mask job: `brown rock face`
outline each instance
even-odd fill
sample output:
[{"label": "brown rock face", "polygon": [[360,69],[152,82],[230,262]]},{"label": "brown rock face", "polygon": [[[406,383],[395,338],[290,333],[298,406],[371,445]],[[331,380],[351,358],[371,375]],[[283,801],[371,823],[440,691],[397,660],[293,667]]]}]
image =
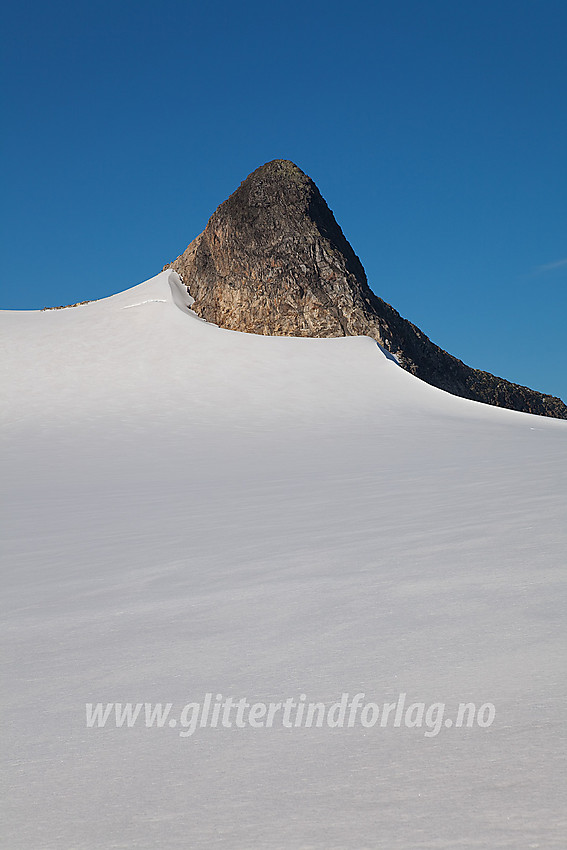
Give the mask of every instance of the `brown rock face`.
[{"label": "brown rock face", "polygon": [[274,160],[255,170],[211,217],[206,228],[170,266],[180,273],[194,301],[193,309],[206,320],[228,329],[259,334],[318,337],[369,335],[395,355],[403,367],[430,384],[460,396],[498,406],[567,420],[567,406],[558,398],[547,396],[469,367],[431,342],[428,337],[369,289],[364,269],[313,181],[289,160]]}]

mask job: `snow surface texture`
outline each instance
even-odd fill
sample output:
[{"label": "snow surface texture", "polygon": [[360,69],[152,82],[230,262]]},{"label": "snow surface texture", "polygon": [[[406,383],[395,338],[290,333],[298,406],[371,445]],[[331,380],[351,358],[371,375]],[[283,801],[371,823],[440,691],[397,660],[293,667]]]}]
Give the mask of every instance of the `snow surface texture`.
[{"label": "snow surface texture", "polygon": [[[223,330],[197,319],[176,273],[167,272],[111,298],[66,310],[1,314],[4,531],[3,557],[4,753],[8,766],[2,846],[13,850],[103,848],[388,848],[553,848],[564,846],[562,736],[564,725],[564,590],[567,423],[481,405],[446,394],[405,373],[368,338],[308,339],[262,337]],[[85,702],[201,702],[206,691],[267,702],[299,696],[331,704],[345,691],[381,704],[407,691],[408,701],[494,703],[497,714],[491,728],[444,729],[433,738],[413,728],[203,729],[184,739],[172,728],[85,728]]]}]

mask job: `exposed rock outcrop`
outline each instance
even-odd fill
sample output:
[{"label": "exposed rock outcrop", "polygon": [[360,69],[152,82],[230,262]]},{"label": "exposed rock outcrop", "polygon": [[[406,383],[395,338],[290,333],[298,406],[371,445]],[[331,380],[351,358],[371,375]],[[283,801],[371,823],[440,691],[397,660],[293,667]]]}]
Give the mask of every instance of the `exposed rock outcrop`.
[{"label": "exposed rock outcrop", "polygon": [[259,334],[320,337],[369,335],[396,356],[403,367],[426,382],[460,396],[498,406],[549,416],[567,419],[567,406],[558,398],[548,396],[469,367],[431,342],[427,336],[369,289],[364,269],[313,181],[289,160],[274,160],[255,170],[211,217],[205,229],[170,266],[180,273],[194,300],[193,308],[202,318],[228,329]]}]

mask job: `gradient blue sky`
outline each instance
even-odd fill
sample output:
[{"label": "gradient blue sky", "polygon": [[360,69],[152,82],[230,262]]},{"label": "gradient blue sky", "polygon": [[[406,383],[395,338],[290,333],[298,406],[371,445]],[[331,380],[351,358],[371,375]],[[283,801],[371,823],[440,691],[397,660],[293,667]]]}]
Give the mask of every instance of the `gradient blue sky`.
[{"label": "gradient blue sky", "polygon": [[103,297],[145,280],[179,254],[204,227],[211,213],[256,166],[275,158],[290,158],[315,180],[365,267],[372,288],[443,347],[469,364],[567,400],[565,311],[567,304],[567,9],[566,0],[397,0],[393,2],[194,2],[122,0],[65,3],[25,1],[5,7],[1,39],[4,88],[2,144],[4,149],[0,307],[7,309],[29,309]]}]

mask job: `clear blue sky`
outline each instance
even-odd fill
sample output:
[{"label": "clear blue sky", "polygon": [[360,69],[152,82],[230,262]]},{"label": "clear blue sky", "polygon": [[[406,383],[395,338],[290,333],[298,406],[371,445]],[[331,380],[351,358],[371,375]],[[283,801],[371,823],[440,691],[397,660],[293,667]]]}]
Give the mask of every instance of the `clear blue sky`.
[{"label": "clear blue sky", "polygon": [[566,321],[567,287],[567,2],[562,0],[399,0],[388,2],[180,2],[176,0],[77,0],[73,3],[24,1],[6,6],[2,28],[4,176],[0,307],[25,310],[107,296],[149,278],[180,253],[203,228],[214,210],[256,166],[275,158],[292,159],[315,180],[366,269],[371,287],[444,348],[474,366],[567,400]]}]

